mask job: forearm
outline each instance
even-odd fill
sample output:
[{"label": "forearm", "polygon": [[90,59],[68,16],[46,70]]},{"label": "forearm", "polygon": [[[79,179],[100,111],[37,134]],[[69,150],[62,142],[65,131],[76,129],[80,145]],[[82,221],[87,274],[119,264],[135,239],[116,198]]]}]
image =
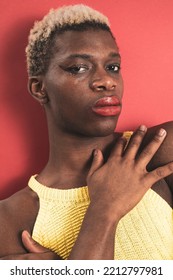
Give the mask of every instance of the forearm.
[{"label": "forearm", "polygon": [[74,246],[68,259],[75,260],[73,259],[88,260],[107,260],[114,259],[114,251],[115,233],[118,222],[113,221],[106,216],[101,215],[97,212],[93,211],[93,209],[89,207],[87,211],[83,222],[77,239]]}]

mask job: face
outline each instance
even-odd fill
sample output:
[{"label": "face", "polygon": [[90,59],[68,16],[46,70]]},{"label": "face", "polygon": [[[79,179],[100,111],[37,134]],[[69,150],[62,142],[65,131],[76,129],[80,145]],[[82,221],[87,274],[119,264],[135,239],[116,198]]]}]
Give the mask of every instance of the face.
[{"label": "face", "polygon": [[60,35],[56,40],[55,52],[50,62],[48,70],[43,79],[44,88],[48,94],[49,102],[46,109],[48,116],[58,129],[67,133],[71,133],[91,137],[105,136],[113,133],[121,110],[121,105],[123,90],[123,83],[120,71],[120,57],[117,45],[109,32],[101,30],[89,30],[83,32],[71,31],[67,31]]}]

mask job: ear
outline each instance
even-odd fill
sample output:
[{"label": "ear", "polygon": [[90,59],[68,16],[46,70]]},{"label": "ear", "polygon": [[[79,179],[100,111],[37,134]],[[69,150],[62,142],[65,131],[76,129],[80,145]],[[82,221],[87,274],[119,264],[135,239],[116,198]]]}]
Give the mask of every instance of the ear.
[{"label": "ear", "polygon": [[49,100],[46,89],[45,88],[42,76],[32,76],[34,77],[29,77],[28,82],[28,89],[32,96],[42,105],[43,105],[49,102]]}]

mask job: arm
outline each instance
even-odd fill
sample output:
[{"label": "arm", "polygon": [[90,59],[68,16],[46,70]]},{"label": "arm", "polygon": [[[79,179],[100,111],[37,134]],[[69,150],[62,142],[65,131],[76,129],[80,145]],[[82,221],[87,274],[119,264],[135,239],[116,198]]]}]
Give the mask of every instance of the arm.
[{"label": "arm", "polygon": [[[173,121],[170,122],[164,123],[160,125],[153,127],[149,128],[147,133],[145,137],[143,142],[142,147],[145,147],[151,140],[158,129],[162,127],[163,128],[168,132],[164,141],[158,150],[153,157],[149,164],[147,169],[150,171],[160,166],[162,166],[172,161],[173,161]],[[170,175],[165,178],[165,179],[170,188],[173,194],[173,174]]]},{"label": "arm", "polygon": [[25,254],[28,252],[23,245],[21,239],[21,234],[24,228],[29,232],[33,232],[32,231],[37,214],[39,205],[37,196],[29,188],[25,188],[13,195],[7,199],[1,201],[0,204],[0,258],[6,256],[16,254]]},{"label": "arm", "polygon": [[[141,127],[133,136],[124,153],[125,142],[123,138],[120,138],[114,148],[107,162],[104,163],[102,152],[99,150],[95,151],[92,165],[87,178],[88,187],[91,201],[83,221],[78,237],[69,257],[69,259],[84,259],[114,259],[114,241],[116,228],[120,219],[132,209],[138,203],[149,188],[156,182],[169,175],[173,172],[173,162],[171,162],[150,172],[147,172],[146,167],[162,143],[166,135],[164,130],[159,131],[137,157],[136,156],[146,131],[144,127]],[[28,251],[30,256],[35,259],[45,258],[46,254],[37,255],[39,251],[35,251],[34,255],[30,254],[33,249]],[[131,186],[129,189],[129,182],[131,182]]]},{"label": "arm", "polygon": [[[116,228],[119,220],[133,208],[138,203],[149,188],[155,183],[161,179],[169,175],[173,172],[173,162],[147,173],[146,167],[147,165],[162,143],[166,135],[165,130],[159,130],[148,144],[136,158],[136,156],[141,143],[146,131],[140,128],[133,136],[124,153],[125,142],[121,138],[113,150],[107,162],[104,164],[102,153],[99,150],[95,153],[93,163],[89,172],[87,180],[91,202],[83,222],[79,235],[70,255],[69,259],[114,259],[114,241]],[[129,189],[129,182],[131,183]]]},{"label": "arm", "polygon": [[44,247],[39,244],[34,240],[33,240],[28,231],[27,232],[26,230],[22,232],[22,242],[25,248],[26,248],[26,252],[12,255],[8,255],[4,257],[0,258],[0,260],[60,260],[61,258],[53,252]]}]

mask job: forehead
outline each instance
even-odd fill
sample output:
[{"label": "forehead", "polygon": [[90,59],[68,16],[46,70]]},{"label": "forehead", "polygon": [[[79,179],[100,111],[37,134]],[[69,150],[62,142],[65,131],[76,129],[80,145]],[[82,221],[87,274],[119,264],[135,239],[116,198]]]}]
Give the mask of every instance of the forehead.
[{"label": "forehead", "polygon": [[55,44],[55,54],[57,54],[59,58],[62,58],[74,54],[78,53],[79,54],[86,53],[90,54],[94,56],[103,55],[107,55],[110,53],[119,53],[119,51],[116,43],[114,39],[111,34],[107,31],[101,30],[88,30],[86,31],[66,31],[63,33],[57,36]]}]

